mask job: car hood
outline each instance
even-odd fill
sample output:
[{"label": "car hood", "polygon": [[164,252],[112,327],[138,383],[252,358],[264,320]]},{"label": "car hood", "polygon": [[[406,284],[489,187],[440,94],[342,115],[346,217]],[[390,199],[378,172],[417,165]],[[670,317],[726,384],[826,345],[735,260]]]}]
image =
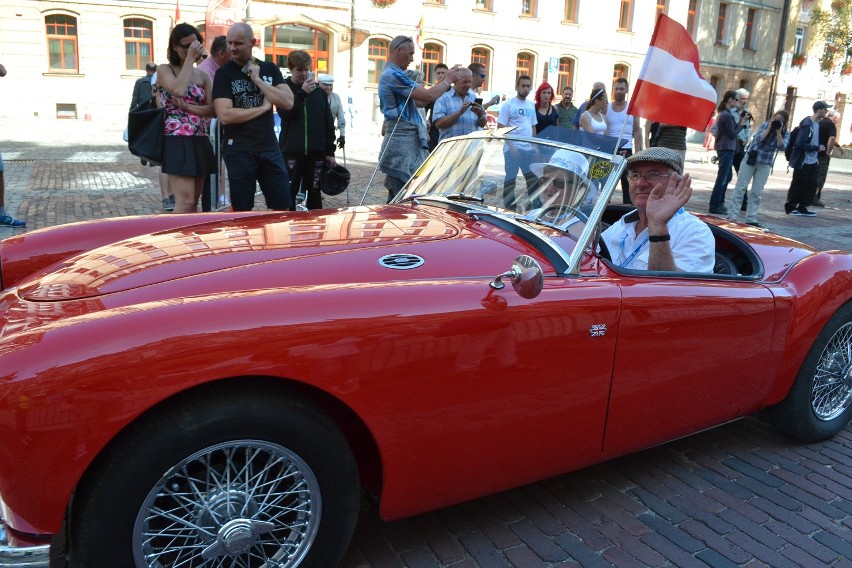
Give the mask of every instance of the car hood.
[{"label": "car hood", "polygon": [[[464,222],[443,212],[400,206],[363,207],[303,213],[278,213],[235,220],[210,222],[134,237],[89,251],[56,264],[18,286],[19,297],[32,301],[56,301],[88,298],[177,281],[187,284],[182,294],[187,295],[288,285],[362,281],[399,278],[402,271],[381,269],[375,259],[399,251],[382,249],[408,249],[413,246],[458,237]],[[346,265],[344,260],[370,251],[370,258],[361,263]],[[219,281],[217,285],[203,285],[204,274]],[[301,269],[295,270],[296,264],[281,264],[302,259]]]}]

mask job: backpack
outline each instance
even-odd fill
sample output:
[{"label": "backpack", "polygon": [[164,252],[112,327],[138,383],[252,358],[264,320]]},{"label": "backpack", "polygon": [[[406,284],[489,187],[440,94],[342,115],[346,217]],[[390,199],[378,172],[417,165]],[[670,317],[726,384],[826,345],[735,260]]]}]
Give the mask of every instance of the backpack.
[{"label": "backpack", "polygon": [[787,161],[789,162],[791,161],[794,147],[796,144],[800,129],[800,126],[796,126],[790,133],[789,142],[784,150],[784,154]]}]

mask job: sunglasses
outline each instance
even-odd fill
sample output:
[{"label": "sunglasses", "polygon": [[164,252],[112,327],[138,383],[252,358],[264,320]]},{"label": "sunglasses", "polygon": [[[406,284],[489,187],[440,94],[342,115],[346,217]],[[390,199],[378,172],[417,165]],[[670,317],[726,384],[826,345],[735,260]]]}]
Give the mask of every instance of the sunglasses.
[{"label": "sunglasses", "polygon": [[477,73],[476,75],[483,79],[487,76],[486,75],[485,73]]}]

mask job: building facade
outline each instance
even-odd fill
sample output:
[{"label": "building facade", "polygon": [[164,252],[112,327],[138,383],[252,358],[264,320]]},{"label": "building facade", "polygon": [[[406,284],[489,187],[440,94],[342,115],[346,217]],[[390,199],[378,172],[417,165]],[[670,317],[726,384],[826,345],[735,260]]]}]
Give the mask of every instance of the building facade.
[{"label": "building facade", "polygon": [[[431,81],[436,63],[459,64],[482,62],[488,71],[484,91],[512,96],[517,75],[531,75],[534,88],[546,79],[559,92],[565,86],[573,86],[578,103],[587,98],[595,80],[610,86],[616,77],[625,77],[633,84],[639,73],[659,12],[681,22],[695,39],[701,55],[701,71],[720,93],[729,88],[744,87],[752,91],[752,109],[769,107],[777,45],[784,3],[797,0],[437,0],[234,0],[233,12],[252,26],[259,44],[255,54],[285,68],[286,56],[292,49],[304,49],[313,54],[315,71],[335,76],[335,91],[353,101],[359,121],[379,122],[376,88],[392,37],[402,34],[413,36],[417,44],[415,60]],[[0,84],[0,115],[51,117],[124,121],[134,83],[143,73],[147,61],[165,62],[168,35],[177,18],[204,29],[206,0],[155,1],[117,0],[22,0],[0,5],[0,60],[10,73]],[[790,85],[779,80],[775,97]]]}]

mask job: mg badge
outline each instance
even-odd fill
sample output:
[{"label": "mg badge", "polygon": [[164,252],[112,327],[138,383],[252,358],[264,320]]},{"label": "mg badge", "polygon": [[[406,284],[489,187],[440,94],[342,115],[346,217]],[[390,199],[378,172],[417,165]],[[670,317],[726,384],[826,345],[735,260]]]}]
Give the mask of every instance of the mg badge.
[{"label": "mg badge", "polygon": [[606,335],[607,328],[605,324],[596,324],[592,325],[589,331],[591,337],[602,337]]}]

